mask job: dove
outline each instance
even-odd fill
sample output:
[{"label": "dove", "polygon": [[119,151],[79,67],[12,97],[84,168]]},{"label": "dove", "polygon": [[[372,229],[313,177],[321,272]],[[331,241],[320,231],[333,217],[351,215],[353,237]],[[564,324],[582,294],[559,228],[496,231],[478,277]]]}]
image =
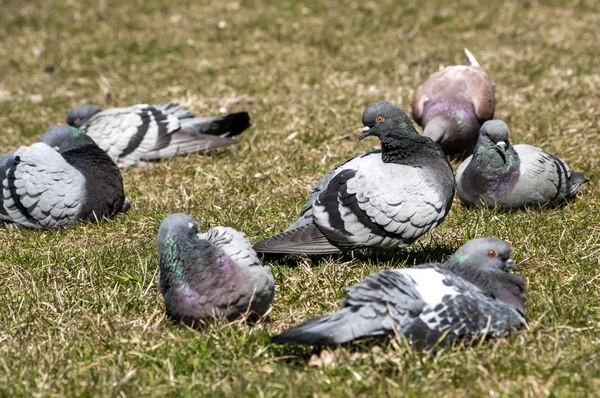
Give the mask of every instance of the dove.
[{"label": "dove", "polygon": [[484,123],[481,128],[477,144],[472,155],[463,161],[457,170],[456,179],[459,197],[466,204],[483,204],[489,207],[498,207],[508,209],[522,208],[528,205],[555,206],[575,196],[581,185],[588,180],[580,173],[571,170],[563,160],[536,147],[524,144],[512,146],[508,138],[509,132],[508,126],[502,120],[492,120]]},{"label": "dove", "polygon": [[362,117],[364,127],[359,137],[360,141],[369,136],[379,137],[382,149],[353,158],[334,170],[318,182],[300,214],[299,220],[284,232],[257,242],[254,247],[257,252],[268,253],[288,253],[329,254],[362,247],[395,248],[407,246],[442,222],[450,209],[454,195],[454,177],[452,169],[439,145],[429,138],[418,134],[408,117],[401,108],[389,102],[378,102],[366,108]]},{"label": "dove", "polygon": [[255,252],[243,233],[228,227],[214,227],[203,233],[198,234],[198,224],[195,219],[186,214],[179,213],[168,215],[161,224],[157,240],[160,273],[158,287],[166,303],[167,313],[174,319],[192,325],[199,324],[209,320],[222,318],[233,320],[247,314],[253,317],[264,315],[269,308],[274,295],[274,280],[269,267],[261,265]]},{"label": "dove", "polygon": [[471,53],[466,49],[464,50],[471,64],[470,66],[459,65],[446,67],[430,76],[415,92],[412,103],[412,114],[415,121],[424,128],[423,134],[429,137],[440,144],[444,152],[448,155],[470,154],[478,139],[479,127],[486,121],[494,118],[495,99],[494,88],[488,76]]},{"label": "dove", "polygon": [[309,320],[272,338],[273,343],[293,343],[309,345],[339,344],[366,337],[390,335],[396,332],[403,335],[411,342],[424,347],[440,344],[503,336],[526,325],[525,312],[525,294],[526,288],[523,279],[507,270],[519,269],[510,257],[512,249],[508,243],[497,238],[480,238],[468,242],[459,248],[447,262],[442,264],[423,264],[410,268],[381,271],[350,287],[345,298],[345,306],[338,312]]},{"label": "dove", "polygon": [[68,113],[65,123],[81,129],[94,139],[100,148],[107,152],[113,161],[120,167],[135,165],[146,161],[162,159],[206,150],[237,143],[229,137],[238,135],[250,126],[248,113],[244,112],[215,117],[195,118],[194,114],[181,108],[176,102],[156,105],[139,104],[128,107],[102,110],[93,104],[72,108]]},{"label": "dove", "polygon": [[41,141],[30,146],[23,146],[14,152],[4,155],[0,159],[0,175],[2,186],[2,197],[0,203],[0,220],[10,223],[32,228],[45,228],[66,227],[80,220],[97,221],[129,209],[131,202],[125,195],[121,175],[116,165],[83,131],[69,126],[56,126],[47,130],[42,137]]}]

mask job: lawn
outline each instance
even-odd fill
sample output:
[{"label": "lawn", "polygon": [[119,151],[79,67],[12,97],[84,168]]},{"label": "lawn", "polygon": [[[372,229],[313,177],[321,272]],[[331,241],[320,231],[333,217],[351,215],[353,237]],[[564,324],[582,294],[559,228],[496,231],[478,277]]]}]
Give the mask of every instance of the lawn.
[{"label": "lawn", "polygon": [[[0,147],[2,153],[36,141],[46,128],[63,122],[69,107],[91,102],[103,107],[176,101],[201,115],[248,110],[254,123],[235,146],[123,170],[126,192],[133,202],[132,210],[107,223],[78,225],[62,232],[0,228],[0,396],[201,396],[433,396],[600,396],[600,96],[600,2],[543,0],[494,2],[446,1],[207,1],[38,0],[30,2],[3,0],[0,16]],[[164,316],[164,304],[157,288],[156,234],[161,220],[171,212],[187,212],[198,219],[201,229],[223,224],[244,231],[253,242],[281,231],[291,224],[318,178],[347,159],[377,146],[376,138],[358,142],[362,110],[371,103],[387,99],[408,110],[414,89],[442,65],[466,63],[462,48],[468,47],[496,84],[496,117],[509,123],[512,143],[531,143],[559,156],[590,179],[576,200],[561,208],[507,213],[481,209],[467,210],[456,199],[444,224],[411,246],[391,253],[362,251],[327,258],[292,256],[270,262],[277,286],[272,312],[257,324],[216,324],[199,331],[181,327]],[[268,337],[305,319],[338,309],[346,287],[379,270],[444,259],[469,238],[495,235],[510,242],[528,288],[529,329],[479,346],[421,351],[396,340],[355,344],[326,350],[270,345]]]}]

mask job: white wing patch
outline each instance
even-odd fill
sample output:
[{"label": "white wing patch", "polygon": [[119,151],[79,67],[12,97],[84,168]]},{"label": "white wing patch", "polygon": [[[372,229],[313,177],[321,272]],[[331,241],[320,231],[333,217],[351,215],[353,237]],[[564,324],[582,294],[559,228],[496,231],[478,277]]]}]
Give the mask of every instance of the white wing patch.
[{"label": "white wing patch", "polygon": [[444,284],[445,275],[433,269],[413,268],[408,268],[397,271],[407,276],[415,283],[416,290],[421,296],[424,302],[429,306],[435,306],[441,303],[443,298],[447,296],[453,297],[461,293],[455,286]]}]

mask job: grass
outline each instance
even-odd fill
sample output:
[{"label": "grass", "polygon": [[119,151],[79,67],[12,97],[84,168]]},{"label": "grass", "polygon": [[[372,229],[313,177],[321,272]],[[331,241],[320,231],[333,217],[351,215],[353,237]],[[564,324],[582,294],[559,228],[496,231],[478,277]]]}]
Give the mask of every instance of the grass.
[{"label": "grass", "polygon": [[[251,112],[253,124],[237,146],[123,170],[126,191],[133,201],[132,211],[102,224],[83,224],[61,231],[0,230],[0,396],[138,396],[142,395],[359,396],[397,395],[420,396],[600,396],[600,198],[600,160],[598,47],[600,4],[595,1],[540,0],[486,4],[474,1],[395,2],[246,0],[237,2],[131,1],[5,1],[0,14],[0,148],[4,152],[35,141],[47,127],[62,123],[69,107],[91,102],[103,107],[178,101],[199,114],[217,113],[220,107]],[[157,284],[156,234],[161,220],[171,212],[186,212],[197,218],[202,229],[223,224],[245,231],[252,241],[280,231],[293,221],[315,181],[341,161],[376,147],[376,140],[357,141],[362,110],[373,101],[390,100],[408,110],[414,88],[442,65],[464,63],[463,47],[468,47],[490,74],[497,88],[497,116],[510,124],[512,143],[532,143],[560,156],[592,181],[583,187],[579,199],[562,208],[505,213],[479,209],[467,211],[457,200],[443,225],[408,248],[392,253],[355,253],[340,257],[317,258],[298,256],[270,263],[278,286],[271,314],[255,326],[214,324],[200,332],[182,328],[166,319]],[[443,259],[467,239],[490,235],[509,240],[528,286],[529,330],[476,347],[418,351],[395,340],[382,344],[364,343],[326,350],[268,345],[268,336],[310,317],[336,310],[345,287],[378,270]]]}]

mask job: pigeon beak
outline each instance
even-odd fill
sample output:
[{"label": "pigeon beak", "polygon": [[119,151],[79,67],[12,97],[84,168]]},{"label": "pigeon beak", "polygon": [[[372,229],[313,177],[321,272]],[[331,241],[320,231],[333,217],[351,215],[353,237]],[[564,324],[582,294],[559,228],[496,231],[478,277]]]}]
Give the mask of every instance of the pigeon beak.
[{"label": "pigeon beak", "polygon": [[359,136],[359,141],[360,141],[365,138],[369,136],[370,134],[370,129],[372,129],[368,126],[365,126],[362,130]]},{"label": "pigeon beak", "polygon": [[500,141],[496,143],[496,145],[504,149],[506,149],[506,142],[502,141]]},{"label": "pigeon beak", "polygon": [[520,269],[517,264],[516,264],[514,260],[510,259],[509,258],[506,262],[507,268],[510,269],[517,271],[521,270]]}]

